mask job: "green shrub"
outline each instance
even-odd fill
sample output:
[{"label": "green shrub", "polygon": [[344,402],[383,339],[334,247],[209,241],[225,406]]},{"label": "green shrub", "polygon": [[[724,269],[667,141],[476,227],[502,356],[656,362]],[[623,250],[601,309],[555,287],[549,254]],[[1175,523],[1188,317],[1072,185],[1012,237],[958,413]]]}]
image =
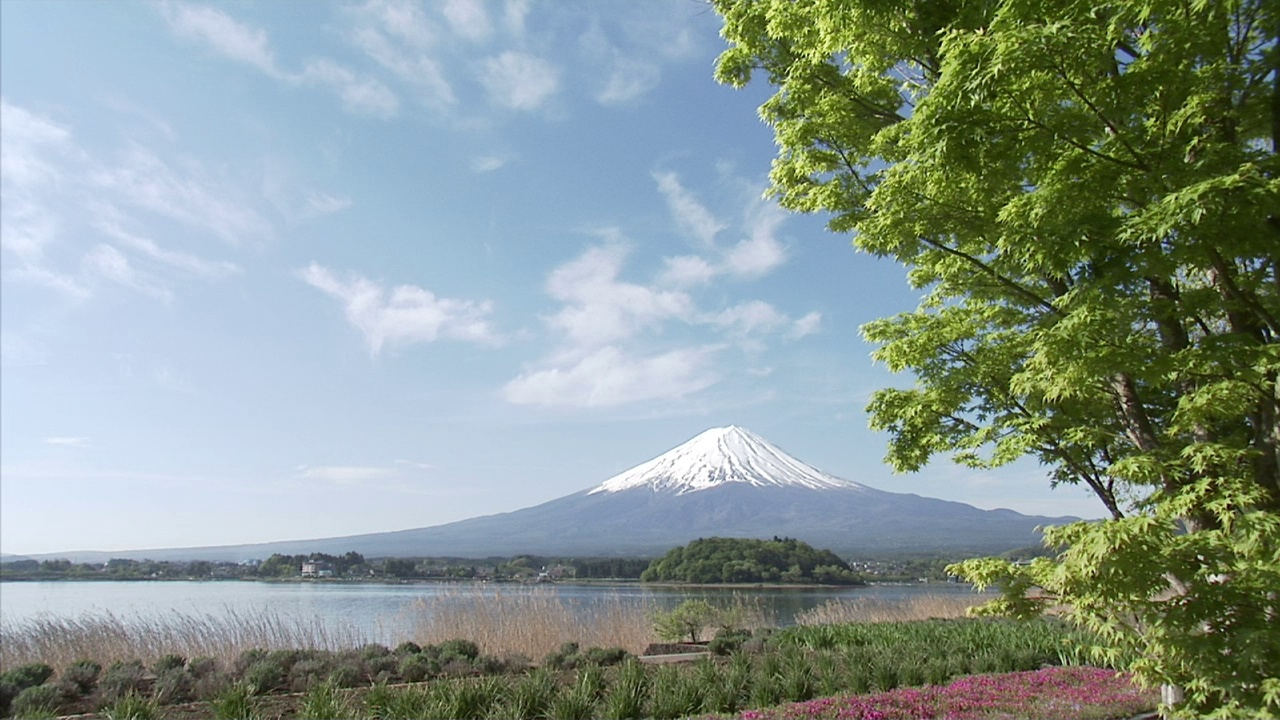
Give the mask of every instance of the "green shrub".
[{"label": "green shrub", "polygon": [[559,670],[573,669],[578,666],[580,655],[579,642],[566,642],[561,644],[559,648],[547,654],[542,662],[544,666]]},{"label": "green shrub", "polygon": [[416,643],[411,641],[403,641],[394,648],[393,653],[397,655],[408,655],[417,654],[422,652],[422,647]]},{"label": "green shrub", "polygon": [[308,659],[298,661],[289,671],[289,688],[296,692],[302,692],[329,677],[332,666],[328,661],[320,659]]},{"label": "green shrub", "polygon": [[380,644],[372,643],[361,646],[358,651],[362,658],[369,659],[383,657],[391,654],[393,652],[388,648]]},{"label": "green shrub", "polygon": [[184,669],[187,663],[186,658],[176,654],[165,654],[156,660],[151,667],[151,671],[158,676],[169,670],[178,669]]},{"label": "green shrub", "polygon": [[43,684],[53,675],[54,671],[52,667],[43,663],[28,663],[9,670],[0,675],[0,682],[10,685],[20,691]]},{"label": "green shrub", "polygon": [[99,679],[97,691],[100,706],[109,706],[131,694],[139,695],[145,692],[150,678],[145,667],[141,661],[137,660],[115,662],[108,666]]},{"label": "green shrub", "polygon": [[447,661],[447,659],[456,657],[468,660],[473,660],[479,656],[480,652],[477,644],[471,641],[462,639],[447,640],[437,646],[439,655],[443,661]]},{"label": "green shrub", "polygon": [[366,679],[362,667],[354,661],[346,660],[337,665],[330,670],[327,680],[338,687],[349,688],[359,687],[366,684]]},{"label": "green shrub", "polygon": [[419,683],[439,673],[439,663],[431,658],[421,654],[409,654],[402,658],[397,668],[397,672],[403,681],[411,683]]},{"label": "green shrub", "polygon": [[194,678],[199,679],[216,672],[219,668],[218,661],[211,657],[203,656],[191,659],[187,665],[187,670]]},{"label": "green shrub", "polygon": [[363,671],[365,676],[370,679],[376,681],[380,676],[395,677],[398,669],[399,659],[388,651],[386,654],[373,656],[371,657],[366,655],[363,664]]},{"label": "green shrub", "polygon": [[446,660],[442,657],[441,675],[452,678],[470,677],[476,674],[474,666],[470,660],[458,657],[453,657]]},{"label": "green shrub", "polygon": [[102,666],[93,660],[83,659],[74,662],[61,673],[60,679],[75,685],[81,695],[86,695],[92,692],[95,688],[102,670]]},{"label": "green shrub", "polygon": [[267,658],[269,654],[267,650],[259,648],[253,648],[240,653],[233,663],[232,670],[234,674],[238,676],[243,674],[249,667]]},{"label": "green shrub", "polygon": [[171,668],[157,675],[152,695],[159,704],[173,704],[185,702],[193,699],[195,695],[195,680],[181,668]]},{"label": "green shrub", "polygon": [[744,643],[751,638],[751,632],[735,628],[721,628],[716,634],[708,646],[709,651],[716,655],[724,656],[739,651]]},{"label": "green shrub", "polygon": [[611,666],[619,664],[632,657],[630,653],[624,649],[619,647],[593,647],[582,653],[581,656],[586,663],[599,666]]},{"label": "green shrub", "polygon": [[244,670],[241,679],[250,687],[252,692],[257,695],[265,694],[285,688],[286,682],[286,673],[282,664],[277,660],[272,660],[264,657]]},{"label": "green shrub", "polygon": [[48,684],[27,687],[19,692],[12,702],[11,707],[12,712],[15,717],[26,718],[40,716],[57,715],[64,705],[66,701],[62,691],[56,686]]}]

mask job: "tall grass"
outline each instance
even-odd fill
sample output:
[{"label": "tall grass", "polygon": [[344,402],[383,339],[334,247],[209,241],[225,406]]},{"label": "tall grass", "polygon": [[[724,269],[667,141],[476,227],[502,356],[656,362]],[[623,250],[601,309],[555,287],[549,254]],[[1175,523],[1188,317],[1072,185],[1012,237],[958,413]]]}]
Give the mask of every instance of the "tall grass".
[{"label": "tall grass", "polygon": [[830,600],[820,606],[795,615],[795,624],[805,626],[859,623],[903,622],[921,620],[965,617],[969,608],[984,604],[990,597],[975,595],[925,595],[893,600],[878,598],[856,598],[848,600]]},{"label": "tall grass", "polygon": [[61,669],[80,659],[93,659],[105,666],[113,662],[137,659],[148,663],[168,653],[190,658],[210,656],[226,663],[250,648],[336,650],[360,646],[369,641],[354,628],[330,626],[318,618],[305,620],[268,612],[248,612],[229,609],[222,615],[194,614],[177,611],[152,617],[124,617],[108,612],[92,613],[73,618],[42,616],[0,623],[0,669],[12,668],[25,663],[40,662]]},{"label": "tall grass", "polygon": [[561,598],[552,590],[495,589],[481,592],[461,589],[416,600],[406,609],[413,629],[413,640],[421,644],[435,644],[452,639],[465,639],[476,643],[484,654],[520,654],[530,658],[541,658],[567,642],[577,642],[584,647],[620,647],[634,653],[642,652],[653,636],[651,617],[655,604],[646,599],[613,597],[584,605]]}]

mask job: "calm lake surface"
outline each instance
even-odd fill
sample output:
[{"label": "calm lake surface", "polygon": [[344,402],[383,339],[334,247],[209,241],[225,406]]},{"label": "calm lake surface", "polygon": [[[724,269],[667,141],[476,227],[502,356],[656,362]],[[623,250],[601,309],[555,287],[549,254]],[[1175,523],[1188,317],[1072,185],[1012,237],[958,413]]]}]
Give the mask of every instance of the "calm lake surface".
[{"label": "calm lake surface", "polygon": [[873,598],[891,603],[923,595],[974,594],[969,586],[952,584],[884,585],[850,588],[677,588],[644,586],[637,584],[561,584],[533,586],[504,584],[436,583],[405,585],[230,581],[183,582],[56,581],[52,582],[0,582],[0,622],[11,625],[41,616],[71,618],[107,613],[124,618],[159,620],[176,613],[218,617],[236,614],[268,613],[304,621],[321,620],[326,626],[350,630],[371,641],[392,645],[407,636],[412,628],[411,609],[421,611],[418,601],[464,603],[478,594],[512,595],[522,593],[550,594],[568,607],[587,614],[607,603],[635,603],[639,606],[669,608],[688,598],[702,598],[717,604],[730,602],[735,594],[759,600],[781,625],[791,624],[796,614],[835,599]]}]

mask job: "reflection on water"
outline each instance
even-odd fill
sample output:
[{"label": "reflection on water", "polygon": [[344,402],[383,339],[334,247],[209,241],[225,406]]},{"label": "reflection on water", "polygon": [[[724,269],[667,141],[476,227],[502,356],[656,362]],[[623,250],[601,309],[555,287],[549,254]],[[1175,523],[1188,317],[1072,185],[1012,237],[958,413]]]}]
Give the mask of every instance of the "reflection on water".
[{"label": "reflection on water", "polygon": [[795,616],[832,600],[865,598],[891,602],[931,595],[973,594],[967,586],[951,584],[890,585],[849,588],[697,588],[655,587],[637,584],[563,584],[534,586],[451,583],[400,585],[332,583],[277,583],[238,581],[204,582],[107,582],[60,581],[0,583],[0,620],[7,624],[41,615],[72,618],[90,614],[110,613],[120,617],[159,618],[176,612],[217,617],[235,613],[267,612],[304,621],[319,620],[334,627],[349,629],[372,641],[394,644],[412,628],[414,602],[421,599],[465,603],[477,593],[496,594],[540,593],[554,596],[568,607],[585,615],[606,604],[635,602],[638,608],[669,608],[688,598],[701,598],[718,605],[729,605],[736,595],[759,605],[781,625],[793,624]]}]

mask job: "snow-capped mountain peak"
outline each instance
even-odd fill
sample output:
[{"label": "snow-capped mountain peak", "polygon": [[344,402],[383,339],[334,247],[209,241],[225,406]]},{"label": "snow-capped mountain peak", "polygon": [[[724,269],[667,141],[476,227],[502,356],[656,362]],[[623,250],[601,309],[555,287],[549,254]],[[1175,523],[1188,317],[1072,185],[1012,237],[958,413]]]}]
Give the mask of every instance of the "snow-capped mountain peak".
[{"label": "snow-capped mountain peak", "polygon": [[794,458],[763,438],[744,428],[730,426],[708,430],[663,455],[613,477],[591,490],[588,494],[611,493],[647,487],[654,492],[682,494],[700,491],[730,483],[741,483],[759,487],[799,487],[816,490],[839,489],[870,489],[857,483],[832,476]]}]

